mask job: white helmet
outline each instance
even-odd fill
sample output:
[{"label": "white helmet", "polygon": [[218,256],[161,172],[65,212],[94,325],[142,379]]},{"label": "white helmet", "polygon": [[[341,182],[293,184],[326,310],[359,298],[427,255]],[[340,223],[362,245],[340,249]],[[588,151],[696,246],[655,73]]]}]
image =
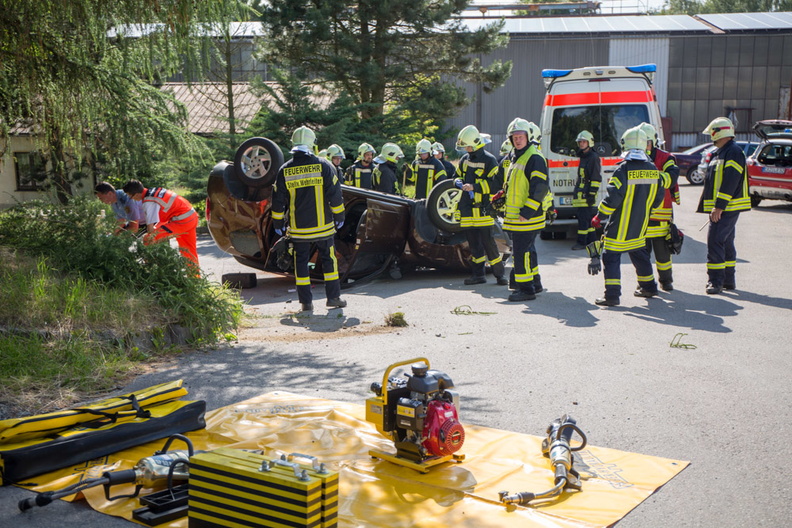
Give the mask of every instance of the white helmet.
[{"label": "white helmet", "polygon": [[577,142],[582,141],[587,141],[589,148],[594,148],[594,137],[592,133],[586,130],[582,130],[578,135],[575,141]]},{"label": "white helmet", "polygon": [[374,160],[378,163],[383,163],[387,161],[394,163],[398,162],[398,160],[404,157],[403,151],[397,144],[388,142],[384,144],[380,150],[379,156]]},{"label": "white helmet", "polygon": [[733,123],[727,117],[719,117],[710,122],[709,125],[701,133],[710,135],[713,142],[726,137],[735,137],[735,131]]},{"label": "white helmet", "polygon": [[513,145],[510,139],[506,139],[502,144],[500,148],[500,153],[501,155],[505,155],[509,153],[513,150]]},{"label": "white helmet", "polygon": [[367,143],[362,143],[358,148],[357,152],[358,154],[358,160],[362,159],[366,153],[370,152],[374,155],[376,155],[376,151],[373,146]]},{"label": "white helmet", "polygon": [[648,141],[651,141],[653,146],[656,148],[659,146],[659,136],[655,127],[649,123],[644,122],[639,125],[641,129],[647,135]]},{"label": "white helmet", "polygon": [[416,149],[415,151],[416,155],[425,154],[431,154],[432,150],[432,145],[428,139],[421,139],[416,145]]},{"label": "white helmet", "polygon": [[473,125],[468,125],[459,132],[456,144],[457,150],[465,151],[466,147],[472,147],[474,151],[483,147],[486,143],[478,129]]},{"label": "white helmet", "polygon": [[442,143],[438,142],[436,142],[431,145],[433,153],[434,154],[441,153],[445,154],[445,149]]},{"label": "white helmet", "polygon": [[338,144],[333,144],[327,148],[327,158],[330,160],[335,157],[339,157],[344,158],[345,154],[342,148]]},{"label": "white helmet", "polygon": [[640,125],[629,129],[624,132],[621,138],[621,146],[623,151],[636,150],[645,151],[648,139]]},{"label": "white helmet", "polygon": [[292,152],[298,150],[307,153],[315,153],[317,148],[316,141],[316,135],[311,129],[305,126],[303,126],[296,129],[293,133],[291,138],[293,147]]}]

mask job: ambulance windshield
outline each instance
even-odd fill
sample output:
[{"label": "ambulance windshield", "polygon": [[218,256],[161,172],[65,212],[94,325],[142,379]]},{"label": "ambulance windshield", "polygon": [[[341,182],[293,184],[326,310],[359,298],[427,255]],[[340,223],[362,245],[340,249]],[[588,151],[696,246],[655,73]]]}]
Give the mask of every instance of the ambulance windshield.
[{"label": "ambulance windshield", "polygon": [[552,130],[550,148],[552,152],[563,155],[574,156],[577,149],[576,139],[579,132],[585,130],[591,132],[595,139],[594,147],[600,156],[617,156],[621,155],[620,142],[620,136],[628,129],[645,122],[650,122],[648,108],[646,104],[632,104],[628,105],[603,105],[579,107],[567,107],[555,109],[553,113]]}]

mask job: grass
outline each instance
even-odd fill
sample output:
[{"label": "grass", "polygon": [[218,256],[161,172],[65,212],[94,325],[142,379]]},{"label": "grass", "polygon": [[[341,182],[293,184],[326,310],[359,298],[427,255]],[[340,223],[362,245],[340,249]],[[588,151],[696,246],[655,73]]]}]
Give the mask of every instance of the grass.
[{"label": "grass", "polygon": [[112,218],[102,219],[98,213],[103,205],[96,200],[76,200],[70,205],[28,204],[0,213],[0,402],[23,412],[44,412],[116,387],[151,358],[188,348],[174,345],[166,337],[171,326],[186,329],[188,346],[199,347],[233,339],[243,312],[238,293],[211,282],[189,271],[183,258],[167,244],[142,245],[130,237],[106,236],[112,229]]}]

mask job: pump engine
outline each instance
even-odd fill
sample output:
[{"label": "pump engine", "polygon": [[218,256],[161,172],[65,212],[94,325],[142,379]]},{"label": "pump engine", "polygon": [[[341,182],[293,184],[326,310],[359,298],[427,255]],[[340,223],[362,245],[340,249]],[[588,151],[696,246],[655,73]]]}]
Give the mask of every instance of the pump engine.
[{"label": "pump engine", "polygon": [[[385,453],[371,451],[372,456],[385,459],[423,471],[434,465],[453,459],[462,460],[463,456],[454,454],[464,445],[465,431],[458,418],[459,404],[459,394],[453,390],[453,381],[446,373],[430,369],[428,359],[418,358],[391,365],[386,372],[382,383],[372,383],[371,390],[376,396],[367,400],[366,419],[374,424],[383,435],[393,440],[397,451],[395,456]],[[391,372],[398,367],[411,363],[412,374],[405,373],[403,377],[390,377]]]}]

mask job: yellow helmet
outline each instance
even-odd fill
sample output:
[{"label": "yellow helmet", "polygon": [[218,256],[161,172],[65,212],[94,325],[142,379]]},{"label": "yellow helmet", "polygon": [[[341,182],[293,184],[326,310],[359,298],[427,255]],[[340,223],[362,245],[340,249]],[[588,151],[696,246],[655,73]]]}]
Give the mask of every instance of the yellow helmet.
[{"label": "yellow helmet", "polygon": [[318,151],[317,156],[323,159],[329,160],[328,155],[328,149],[323,149]]},{"label": "yellow helmet", "polygon": [[398,162],[398,160],[404,157],[403,151],[397,144],[393,143],[385,143],[380,150],[380,153],[376,160],[379,164],[388,161],[394,163]]},{"label": "yellow helmet", "polygon": [[623,151],[637,150],[645,151],[648,138],[640,126],[640,125],[629,129],[624,132],[621,138],[621,147]]},{"label": "yellow helmet", "polygon": [[472,147],[474,151],[482,148],[486,144],[478,129],[473,125],[468,125],[459,132],[456,144],[456,148],[463,151],[468,147]]},{"label": "yellow helmet", "polygon": [[442,143],[438,142],[436,142],[431,145],[433,153],[434,154],[439,153],[437,152],[444,153],[445,153],[445,149]]},{"label": "yellow helmet", "polygon": [[530,122],[522,118],[516,118],[507,126],[507,134],[510,138],[514,132],[521,131],[529,134]]},{"label": "yellow helmet", "polygon": [[506,139],[502,144],[500,148],[500,154],[503,155],[510,153],[513,149],[513,145],[510,139]]},{"label": "yellow helmet", "polygon": [[582,141],[587,141],[590,149],[594,147],[594,137],[592,133],[586,130],[582,130],[578,135],[575,141],[577,142]]},{"label": "yellow helmet", "polygon": [[327,150],[327,158],[330,160],[335,157],[339,157],[344,158],[345,156],[343,149],[337,144],[332,144],[334,145],[329,146]]},{"label": "yellow helmet", "polygon": [[416,145],[416,155],[425,154],[431,154],[432,150],[432,145],[428,139],[421,139]]},{"label": "yellow helmet", "polygon": [[357,151],[358,157],[357,159],[362,159],[367,152],[371,152],[374,155],[376,155],[376,151],[374,147],[367,143],[363,143],[358,147]]},{"label": "yellow helmet", "polygon": [[649,123],[644,122],[639,125],[642,131],[647,135],[648,141],[651,141],[654,147],[657,148],[659,144],[659,136],[655,127]]},{"label": "yellow helmet", "polygon": [[709,124],[701,133],[710,135],[713,142],[726,137],[735,137],[735,131],[733,123],[727,117],[718,117],[709,123]]}]

